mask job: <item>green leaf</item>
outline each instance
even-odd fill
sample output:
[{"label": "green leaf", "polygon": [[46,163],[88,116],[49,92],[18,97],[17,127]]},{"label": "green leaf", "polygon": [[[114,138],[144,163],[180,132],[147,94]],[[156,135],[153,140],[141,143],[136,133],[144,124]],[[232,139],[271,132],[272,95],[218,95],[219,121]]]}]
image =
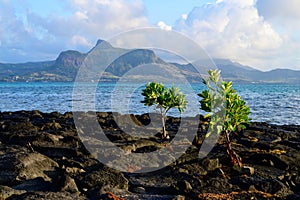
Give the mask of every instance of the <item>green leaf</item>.
[{"label": "green leaf", "polygon": [[[243,124],[248,124],[251,119],[247,116],[250,114],[250,108],[246,103],[236,92],[232,87],[232,82],[220,81],[220,70],[208,70],[209,77],[202,82],[207,86],[208,90],[203,90],[198,96],[201,98],[200,103],[201,109],[210,114],[204,116],[210,116],[215,113],[224,109],[226,110],[225,115],[223,120],[225,120],[223,128],[223,131],[235,132],[238,130],[244,129],[247,127]],[[210,125],[214,125],[214,122],[210,122]],[[225,101],[224,103],[223,98]]]},{"label": "green leaf", "polygon": [[[149,106],[156,105],[160,110],[162,117],[172,108],[177,108],[181,114],[184,110],[186,107],[188,102],[186,101],[185,96],[180,90],[180,89],[175,87],[173,83],[171,88],[165,88],[163,84],[161,83],[152,82],[147,84],[145,89],[142,90],[142,95],[144,96],[144,100],[140,102],[144,104],[144,105]],[[165,126],[164,129],[165,131]]]}]

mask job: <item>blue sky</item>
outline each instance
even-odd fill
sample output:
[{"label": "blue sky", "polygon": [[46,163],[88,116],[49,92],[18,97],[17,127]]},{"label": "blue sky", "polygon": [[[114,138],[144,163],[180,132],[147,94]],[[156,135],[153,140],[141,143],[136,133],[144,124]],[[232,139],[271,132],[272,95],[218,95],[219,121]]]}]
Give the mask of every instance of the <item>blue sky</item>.
[{"label": "blue sky", "polygon": [[151,23],[156,23],[160,21],[163,21],[168,24],[172,25],[174,24],[176,19],[180,18],[182,14],[188,14],[194,7],[203,5],[210,2],[216,2],[212,0],[189,0],[185,1],[179,0],[143,0],[144,4],[146,8],[148,17]]},{"label": "blue sky", "polygon": [[[175,22],[174,20],[178,19],[183,14],[187,14],[196,6],[200,6],[207,3],[216,1],[212,0],[189,0],[184,2],[181,0],[143,0],[144,5],[146,9],[146,14],[149,19],[150,23],[156,23],[162,20],[169,24],[173,24]],[[30,8],[41,15],[46,17],[46,16],[52,14],[50,13],[56,12],[62,15],[64,12],[66,16],[69,14],[67,10],[63,8],[66,6],[66,1],[56,0],[30,0],[26,1],[30,4]],[[18,2],[16,1],[16,5],[17,7]]]},{"label": "blue sky", "polygon": [[298,9],[300,5],[300,0],[274,0],[270,1],[258,0],[126,0],[0,0],[0,62],[11,63],[33,61],[54,60],[61,51],[72,49],[86,52],[92,48],[98,39],[106,39],[130,29],[148,27],[159,27],[163,29],[176,31],[186,35],[201,45],[209,53],[211,57],[228,59],[263,70],[268,70],[276,68],[287,68],[300,70],[300,28],[299,24],[300,16]]}]

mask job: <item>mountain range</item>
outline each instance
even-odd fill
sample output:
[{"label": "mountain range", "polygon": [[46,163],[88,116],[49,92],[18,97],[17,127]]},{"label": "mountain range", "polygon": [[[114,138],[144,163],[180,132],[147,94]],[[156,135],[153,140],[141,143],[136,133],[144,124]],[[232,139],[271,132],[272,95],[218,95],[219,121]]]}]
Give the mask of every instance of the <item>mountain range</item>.
[{"label": "mountain range", "polygon": [[[10,63],[0,63],[0,81],[5,82],[16,82],[51,81],[74,81],[77,73],[90,52],[93,52],[96,47],[101,44],[104,48],[97,49],[98,53],[106,52],[113,54],[117,52],[126,52],[126,49],[115,48],[107,42],[99,39],[96,46],[86,53],[82,53],[74,50],[69,50],[61,52],[55,60],[39,62],[32,62],[12,64]],[[183,64],[166,62],[155,53],[154,51],[146,49],[134,49],[116,59],[106,68],[105,73],[102,74],[101,81],[116,81],[126,73],[138,66],[152,63],[153,64],[163,66],[167,71],[167,73],[179,74],[187,78],[193,82],[200,81],[199,72],[194,68],[193,64]],[[214,63],[221,71],[222,78],[225,80],[229,80],[237,82],[254,83],[300,83],[300,71],[285,69],[277,69],[265,72],[225,59],[213,59]],[[203,60],[198,61],[204,65],[210,62]],[[200,73],[204,74],[208,67],[207,65]],[[146,69],[144,73],[148,73]]]}]

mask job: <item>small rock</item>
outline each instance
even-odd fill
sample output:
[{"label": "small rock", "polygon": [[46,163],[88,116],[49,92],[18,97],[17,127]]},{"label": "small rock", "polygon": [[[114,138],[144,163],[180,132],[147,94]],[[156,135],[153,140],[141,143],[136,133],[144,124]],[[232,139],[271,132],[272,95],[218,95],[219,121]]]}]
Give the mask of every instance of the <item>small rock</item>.
[{"label": "small rock", "polygon": [[3,149],[0,145],[0,150],[6,153],[0,156],[0,184],[10,184],[16,182],[28,180],[33,179],[40,177],[47,181],[51,181],[53,176],[57,173],[58,164],[54,161],[48,157],[36,152],[31,152],[27,149],[23,147],[17,146],[3,147]]},{"label": "small rock", "polygon": [[47,136],[52,142],[53,140],[53,143],[57,142],[63,139],[64,139],[64,137],[60,135],[56,135],[48,133],[49,134],[45,134],[46,138]]},{"label": "small rock", "polygon": [[217,177],[215,178],[210,178],[204,181],[203,186],[203,192],[206,192],[213,193],[217,191],[219,193],[227,193],[233,189],[233,186],[230,182],[229,184],[229,179],[225,179],[224,177]]},{"label": "small rock", "polygon": [[135,187],[134,189],[133,187],[133,192],[140,194],[146,194],[146,191],[144,187]]},{"label": "small rock", "polygon": [[97,113],[98,118],[104,118],[104,119],[109,117],[109,114],[106,112],[101,112]]},{"label": "small rock", "polygon": [[253,175],[255,173],[255,169],[253,167],[247,166],[243,166],[242,168],[242,172],[248,175]]},{"label": "small rock", "polygon": [[62,128],[60,124],[57,122],[50,122],[52,123],[47,123],[40,129],[42,130],[46,130],[50,129],[51,131],[51,129],[58,130]]},{"label": "small rock", "polygon": [[285,156],[283,155],[277,155],[271,154],[264,153],[260,154],[256,154],[249,157],[249,161],[253,164],[266,165],[277,168],[283,170],[287,170],[289,166],[288,162],[284,160]]},{"label": "small rock", "polygon": [[273,179],[268,179],[270,180],[263,180],[256,183],[255,184],[255,188],[260,191],[272,194],[274,194],[282,196],[287,196],[287,195],[292,193],[292,191],[285,185],[281,182],[277,180]]},{"label": "small rock", "polygon": [[171,200],[185,200],[185,197],[181,195],[179,195],[175,197]]},{"label": "small rock", "polygon": [[12,196],[13,195],[20,195],[26,193],[26,190],[18,190],[5,186],[0,186],[0,199],[3,200],[1,199],[6,199]]},{"label": "small rock", "polygon": [[90,190],[100,191],[101,194],[115,190],[122,190],[127,191],[128,189],[128,181],[123,174],[115,170],[104,167],[105,168],[94,171],[88,174],[81,174],[78,178],[78,184],[81,187],[88,188],[86,189]]},{"label": "small rock", "polygon": [[254,185],[251,185],[248,190],[249,192],[253,192],[257,191],[257,190]]},{"label": "small rock", "polygon": [[181,173],[189,174],[189,171],[186,169],[180,168],[177,170]]},{"label": "small rock", "polygon": [[255,173],[255,169],[253,167],[247,166],[238,167],[240,166],[234,166],[233,169],[240,174],[251,175],[253,175]]},{"label": "small rock", "polygon": [[36,110],[33,110],[32,112],[32,116],[35,117],[39,118],[43,118],[43,117],[40,111]]},{"label": "small rock", "polygon": [[278,175],[278,179],[281,181],[284,180],[285,176],[286,175],[281,175],[279,177]]},{"label": "small rock", "polygon": [[73,118],[73,114],[71,112],[67,112],[65,113],[64,114],[64,118],[69,119],[67,118],[72,119]]},{"label": "small rock", "polygon": [[63,178],[63,180],[62,185],[60,190],[63,192],[78,193],[79,191],[74,179],[67,175],[66,174]]},{"label": "small rock", "polygon": [[66,167],[65,169],[66,173],[73,175],[83,173],[86,171],[83,169],[78,168],[74,167]]},{"label": "small rock", "polygon": [[277,138],[271,141],[271,143],[276,143],[282,141],[281,137],[277,137]]},{"label": "small rock", "polygon": [[193,189],[191,185],[188,181],[184,180],[182,181],[178,181],[176,187],[177,185],[178,190],[181,192],[187,193]]},{"label": "small rock", "polygon": [[67,192],[29,192],[18,196],[14,196],[9,199],[12,200],[21,200],[19,199],[26,200],[36,200],[34,199],[43,200],[81,200],[87,200],[87,198],[76,194],[72,194]]},{"label": "small rock", "polygon": [[34,179],[23,181],[21,184],[13,186],[13,189],[29,191],[44,191],[53,190],[56,186],[50,182],[49,181],[45,181],[43,178],[39,177]]},{"label": "small rock", "polygon": [[221,166],[219,164],[219,160],[218,158],[214,159],[211,159],[207,158],[203,160],[202,163],[202,164],[206,170],[211,171],[213,171]]},{"label": "small rock", "polygon": [[62,128],[60,124],[56,122],[53,122],[52,127],[57,130]]}]

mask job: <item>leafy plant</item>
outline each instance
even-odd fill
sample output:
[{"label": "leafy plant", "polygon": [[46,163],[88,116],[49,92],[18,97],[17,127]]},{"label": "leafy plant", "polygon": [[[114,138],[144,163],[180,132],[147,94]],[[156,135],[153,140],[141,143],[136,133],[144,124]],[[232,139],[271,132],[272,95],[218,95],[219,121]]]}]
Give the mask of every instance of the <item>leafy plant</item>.
[{"label": "leafy plant", "polygon": [[215,131],[222,136],[225,137],[227,149],[227,153],[230,157],[233,164],[237,164],[240,166],[242,166],[241,158],[236,154],[231,145],[231,141],[232,137],[236,136],[239,131],[246,128],[245,124],[249,124],[250,118],[247,116],[250,114],[250,110],[249,106],[247,106],[245,101],[240,97],[232,87],[232,82],[220,81],[220,71],[216,70],[208,70],[209,76],[206,80],[203,80],[204,84],[207,86],[208,90],[201,91],[203,92],[197,95],[203,98],[200,101],[201,109],[209,113],[204,117],[211,117],[210,126],[212,126],[205,137],[209,137],[212,133],[212,131]]},{"label": "leafy plant", "polygon": [[143,97],[144,95],[144,100],[140,102],[144,103],[144,105],[149,106],[156,105],[157,108],[159,108],[161,115],[162,119],[163,133],[163,138],[169,138],[169,137],[166,130],[166,119],[167,119],[166,115],[168,111],[172,108],[176,108],[178,109],[180,113],[182,113],[186,107],[187,103],[185,96],[180,90],[179,88],[175,88],[173,83],[172,88],[166,88],[163,84],[154,82],[151,82],[146,85],[146,87],[142,92]]}]

